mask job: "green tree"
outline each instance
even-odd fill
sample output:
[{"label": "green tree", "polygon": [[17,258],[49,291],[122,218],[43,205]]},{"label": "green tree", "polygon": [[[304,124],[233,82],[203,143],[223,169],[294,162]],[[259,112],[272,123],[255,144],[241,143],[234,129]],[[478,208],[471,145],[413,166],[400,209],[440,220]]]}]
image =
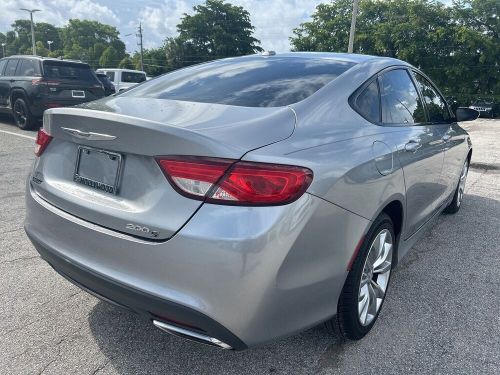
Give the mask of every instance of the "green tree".
[{"label": "green tree", "polygon": [[125,69],[135,69],[133,62],[129,56],[127,56],[121,60],[118,65],[118,68]]},{"label": "green tree", "polygon": [[193,15],[184,14],[180,24],[177,27],[179,34],[179,42],[186,46],[188,50],[195,54],[191,56],[184,56],[186,64],[194,63],[218,58],[251,54],[263,50],[259,45],[260,41],[253,37],[254,28],[250,21],[250,15],[243,7],[225,3],[221,0],[207,0],[204,4],[195,6],[193,8],[195,12]]},{"label": "green tree", "polygon": [[110,47],[106,48],[100,57],[99,62],[99,66],[105,68],[109,68],[117,66],[122,59],[120,59],[119,53],[114,48],[110,46]]},{"label": "green tree", "polygon": [[[64,57],[69,58],[78,58],[87,62],[94,68],[102,66],[101,59],[105,52],[107,54],[102,60],[111,65],[106,67],[116,67],[121,60],[125,57],[125,45],[119,38],[119,33],[116,27],[100,23],[96,21],[72,19],[61,30],[61,38],[64,48]],[[112,49],[107,52],[105,51],[109,48]]]},{"label": "green tree", "polygon": [[[357,22],[355,42],[355,52],[359,53],[393,57],[408,61],[428,74],[447,94],[460,96],[464,105],[472,97],[476,97],[480,94],[491,95],[500,93],[499,80],[499,65],[500,56],[498,32],[499,18],[499,0],[462,0],[449,7],[431,0],[389,0],[385,1],[361,0]],[[346,52],[352,7],[351,0],[338,0],[331,3],[318,5],[311,21],[303,23],[295,29],[290,40],[294,50],[302,50]]]}]

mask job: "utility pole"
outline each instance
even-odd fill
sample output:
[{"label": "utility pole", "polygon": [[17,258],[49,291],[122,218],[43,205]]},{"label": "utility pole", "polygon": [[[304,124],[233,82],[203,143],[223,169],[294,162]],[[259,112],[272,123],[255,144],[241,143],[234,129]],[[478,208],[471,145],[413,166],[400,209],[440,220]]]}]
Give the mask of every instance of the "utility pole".
[{"label": "utility pole", "polygon": [[137,37],[139,38],[139,42],[138,44],[140,47],[140,57],[141,71],[144,71],[143,58],[143,36],[142,31],[143,31],[141,22],[139,25]]},{"label": "utility pole", "polygon": [[24,8],[19,9],[22,10],[26,11],[30,13],[31,27],[32,46],[32,49],[33,55],[36,55],[36,51],[35,36],[34,30],[33,13],[41,10],[37,9],[32,9],[32,10]]},{"label": "utility pole", "polygon": [[6,43],[1,43],[2,47],[2,53],[3,51],[2,58],[6,57],[5,56],[5,47]]},{"label": "utility pole", "polygon": [[353,0],[353,7],[351,23],[348,46],[348,53],[353,53],[354,36],[355,34],[356,21],[358,10],[359,0]]}]

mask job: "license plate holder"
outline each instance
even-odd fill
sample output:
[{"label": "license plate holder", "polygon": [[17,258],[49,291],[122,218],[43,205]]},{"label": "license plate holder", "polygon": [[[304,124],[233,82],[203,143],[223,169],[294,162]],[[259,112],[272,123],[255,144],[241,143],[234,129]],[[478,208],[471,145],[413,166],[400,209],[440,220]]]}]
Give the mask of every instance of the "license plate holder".
[{"label": "license plate holder", "polygon": [[72,90],[72,97],[75,98],[85,98],[85,91],[81,90]]},{"label": "license plate holder", "polygon": [[78,149],[73,180],[78,183],[100,191],[115,195],[118,193],[118,189],[122,165],[122,155],[114,152],[82,146],[79,146]]}]

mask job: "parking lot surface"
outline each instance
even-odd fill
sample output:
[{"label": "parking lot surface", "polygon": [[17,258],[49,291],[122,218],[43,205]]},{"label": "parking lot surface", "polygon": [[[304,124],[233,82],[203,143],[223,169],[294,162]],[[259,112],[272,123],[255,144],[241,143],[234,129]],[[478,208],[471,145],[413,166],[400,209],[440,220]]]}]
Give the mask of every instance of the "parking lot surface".
[{"label": "parking lot surface", "polygon": [[133,314],[102,302],[72,285],[51,269],[38,255],[25,235],[23,228],[25,179],[32,163],[35,132],[20,131],[7,116],[0,119],[0,374],[318,374],[397,374],[408,373],[431,374],[500,374],[500,120],[478,120],[464,125],[471,135],[474,149],[463,206],[458,214],[440,217],[431,231],[414,248],[394,272],[387,298],[379,319],[372,332],[359,342],[347,342],[319,327],[265,346],[241,352],[223,351],[164,334]]}]

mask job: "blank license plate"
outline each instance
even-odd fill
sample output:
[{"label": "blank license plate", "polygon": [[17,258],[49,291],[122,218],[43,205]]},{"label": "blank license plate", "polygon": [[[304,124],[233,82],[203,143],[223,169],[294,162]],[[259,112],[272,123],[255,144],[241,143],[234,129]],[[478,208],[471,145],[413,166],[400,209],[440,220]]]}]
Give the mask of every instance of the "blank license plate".
[{"label": "blank license plate", "polygon": [[92,188],[112,194],[117,194],[122,158],[120,154],[112,152],[80,146],[78,150],[77,158],[74,175],[74,181]]},{"label": "blank license plate", "polygon": [[72,97],[77,98],[85,98],[85,91],[81,90],[72,90]]}]

